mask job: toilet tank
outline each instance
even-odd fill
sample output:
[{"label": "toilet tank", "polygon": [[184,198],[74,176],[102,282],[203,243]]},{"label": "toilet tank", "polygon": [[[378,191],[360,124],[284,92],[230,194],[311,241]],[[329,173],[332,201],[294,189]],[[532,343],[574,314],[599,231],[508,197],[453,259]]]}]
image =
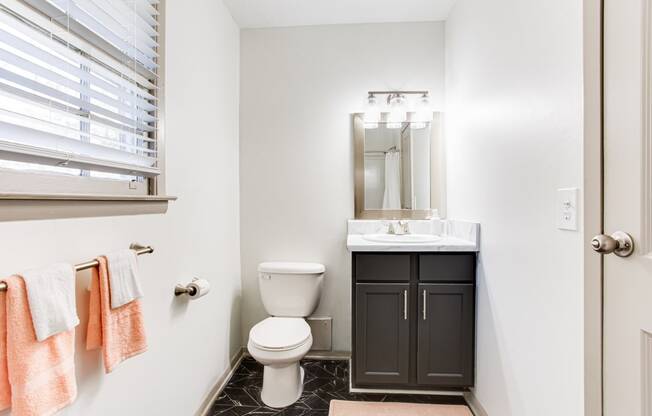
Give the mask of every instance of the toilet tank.
[{"label": "toilet tank", "polygon": [[258,268],[259,276],[259,288],[264,307],[269,315],[284,317],[306,317],[312,314],[319,304],[325,268],[323,264],[315,263],[277,262],[266,262],[260,264]]}]

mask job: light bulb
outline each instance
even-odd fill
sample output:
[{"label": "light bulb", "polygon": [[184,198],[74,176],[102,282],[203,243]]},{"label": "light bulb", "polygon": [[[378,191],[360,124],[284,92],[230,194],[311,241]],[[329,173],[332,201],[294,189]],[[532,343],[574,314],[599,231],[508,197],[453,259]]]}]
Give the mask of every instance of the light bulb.
[{"label": "light bulb", "polygon": [[[417,103],[416,111],[411,120],[411,121],[418,126],[412,128],[421,128],[425,127],[425,125],[433,120],[433,113],[430,104],[429,98],[427,92],[421,96],[421,97]],[[424,127],[417,127],[421,125]]]},{"label": "light bulb", "polygon": [[366,109],[364,115],[364,125],[366,129],[373,129],[378,128],[378,125],[381,119],[381,115],[380,110],[376,97],[372,94],[370,94],[367,101]]},{"label": "light bulb", "polygon": [[405,106],[405,97],[400,94],[391,94],[388,98],[389,109],[390,109],[387,120],[387,128],[393,129],[401,127],[402,123],[406,121],[407,117]]}]

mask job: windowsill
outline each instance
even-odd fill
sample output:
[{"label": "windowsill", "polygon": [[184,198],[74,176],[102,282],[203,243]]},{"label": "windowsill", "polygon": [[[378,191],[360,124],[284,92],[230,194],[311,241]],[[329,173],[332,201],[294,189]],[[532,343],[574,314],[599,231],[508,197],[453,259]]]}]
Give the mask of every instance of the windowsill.
[{"label": "windowsill", "polygon": [[26,200],[39,201],[155,201],[174,201],[178,198],[173,196],[139,195],[116,195],[94,194],[43,194],[21,193],[0,193],[0,201],[4,200],[13,201],[19,200],[22,201]]},{"label": "windowsill", "polygon": [[30,220],[85,217],[98,217],[128,215],[161,214],[166,213],[169,201],[174,201],[178,198],[173,196],[121,195],[89,194],[42,194],[20,193],[0,193],[0,221]]}]

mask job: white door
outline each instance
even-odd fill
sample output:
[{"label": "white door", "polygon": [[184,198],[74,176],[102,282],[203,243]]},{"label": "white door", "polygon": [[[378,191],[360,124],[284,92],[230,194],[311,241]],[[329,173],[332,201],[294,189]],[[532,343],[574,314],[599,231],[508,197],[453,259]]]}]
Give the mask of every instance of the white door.
[{"label": "white door", "polygon": [[[620,257],[614,254],[604,254],[603,308],[604,317],[603,346],[604,416],[652,416],[652,112],[651,108],[652,94],[652,0],[605,0],[604,21],[604,234],[620,231],[631,234],[636,247],[631,257]],[[603,237],[601,244],[603,251],[611,251],[613,241]]]}]

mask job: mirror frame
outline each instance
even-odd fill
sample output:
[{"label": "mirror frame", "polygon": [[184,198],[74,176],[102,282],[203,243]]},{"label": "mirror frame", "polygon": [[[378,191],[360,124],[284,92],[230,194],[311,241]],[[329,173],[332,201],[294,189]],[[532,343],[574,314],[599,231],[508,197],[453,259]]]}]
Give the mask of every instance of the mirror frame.
[{"label": "mirror frame", "polygon": [[[365,209],[364,193],[365,187],[364,160],[364,144],[365,136],[364,113],[354,113],[353,117],[354,149],[354,185],[355,219],[383,219],[387,220],[398,219],[424,220],[433,218],[433,210],[411,210],[407,209],[397,210],[371,210]],[[443,138],[441,130],[441,113],[434,111],[431,126],[431,162],[430,166],[431,174],[431,193],[430,197],[432,209],[437,209],[439,218],[444,218],[446,202],[445,195],[446,180],[445,175],[445,158]],[[433,177],[438,179],[433,181]]]}]

